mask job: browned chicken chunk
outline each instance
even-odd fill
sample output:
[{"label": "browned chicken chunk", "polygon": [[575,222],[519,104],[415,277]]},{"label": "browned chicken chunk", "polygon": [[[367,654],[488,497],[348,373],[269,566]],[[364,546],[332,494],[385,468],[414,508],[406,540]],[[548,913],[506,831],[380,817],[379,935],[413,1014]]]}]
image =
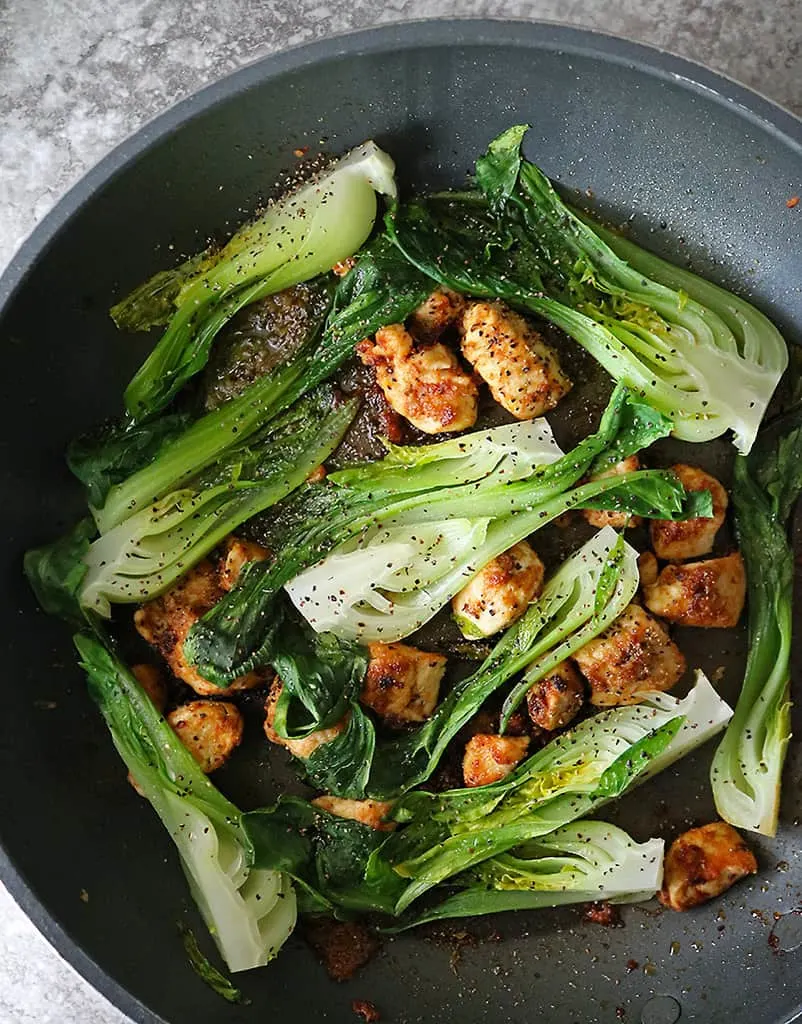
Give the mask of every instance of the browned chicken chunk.
[{"label": "browned chicken chunk", "polygon": [[528,542],[523,540],[487,563],[451,601],[454,618],[463,634],[468,638],[488,637],[508,627],[522,616],[529,604],[541,593],[544,573],[543,563]]},{"label": "browned chicken chunk", "polygon": [[684,464],[676,464],[670,468],[676,473],[686,490],[693,491],[709,490],[712,496],[713,518],[699,518],[682,521],[652,520],[650,526],[652,545],[657,558],[667,561],[680,561],[691,558],[697,558],[710,552],[713,547],[715,536],[723,523],[728,505],[728,497],[725,489],[716,478],[697,467]]},{"label": "browned chicken chunk", "polygon": [[650,551],[645,551],[638,556],[637,562],[638,566],[640,587],[644,589],[656,583],[658,576],[658,561],[654,554]]},{"label": "browned chicken chunk", "polygon": [[402,643],[371,643],[368,647],[370,658],[360,698],[362,703],[376,712],[388,725],[397,726],[425,721],[432,713],[437,703],[440,685],[446,668],[447,658],[442,655],[426,652]]},{"label": "browned chicken chunk", "polygon": [[572,664],[567,660],[560,663],[544,677],[532,685],[527,694],[527,706],[530,718],[534,724],[547,731],[551,731],[562,728],[569,724],[578,713],[584,701],[585,691],[581,677]]},{"label": "browned chicken chunk", "polygon": [[205,773],[210,773],[221,767],[241,742],[244,726],[242,715],[234,704],[222,701],[196,700],[180,706],[168,713],[167,720],[183,744],[193,756]]},{"label": "browned chicken chunk", "polygon": [[631,604],[606,630],[575,653],[574,659],[591,688],[590,702],[598,707],[637,703],[646,691],[664,691],[670,689],[683,675],[686,665],[684,657],[663,626],[637,605]]},{"label": "browned chicken chunk", "polygon": [[731,628],[737,625],[744,606],[746,594],[746,580],[744,564],[740,553],[736,552],[725,557],[678,565],[673,564],[665,566],[654,583],[644,586],[644,603],[653,613],[681,625],[712,628]]},{"label": "browned chicken chunk", "polygon": [[392,831],[397,826],[395,822],[385,820],[393,806],[392,802],[386,802],[367,799],[365,800],[345,799],[329,795],[325,795],[311,800],[312,804],[333,815],[360,822],[374,829],[384,831]]},{"label": "browned chicken chunk", "polygon": [[204,559],[182,577],[175,585],[159,597],[143,605],[135,612],[134,622],[139,634],[160,653],[175,676],[187,683],[201,696],[221,696],[262,685],[265,680],[265,672],[252,672],[234,681],[229,687],[221,688],[203,678],[187,660],[183,650],[183,644],[192,626],[223,597],[226,591],[234,582],[243,562],[235,569],[236,560],[241,558],[247,542],[235,542],[223,560]]},{"label": "browned chicken chunk", "polygon": [[663,888],[658,897],[665,906],[678,911],[689,909],[718,896],[744,877],[757,872],[756,859],[738,832],[730,825],[721,820],[684,832],[671,845],[665,857]]},{"label": "browned chicken chunk", "polygon": [[463,760],[463,777],[466,787],[476,787],[496,782],[506,777],[526,755],[530,741],[528,736],[506,736],[479,733],[471,737],[466,744]]},{"label": "browned chicken chunk", "polygon": [[472,377],[461,368],[454,352],[442,344],[417,345],[403,325],[395,324],[380,329],[373,339],[366,339],[355,346],[362,362],[375,368],[377,381],[391,407],[424,433],[432,434],[465,430],[475,424],[478,405],[478,388]]},{"label": "browned chicken chunk", "polygon": [[167,703],[167,687],[161,670],[156,666],[149,664],[137,664],[132,666],[131,671],[158,711],[162,714]]},{"label": "browned chicken chunk", "polygon": [[220,573],[220,584],[225,591],[231,590],[236,583],[242,570],[246,564],[252,561],[264,561],[269,555],[267,549],[255,542],[230,536],[223,546],[224,558]]},{"label": "browned chicken chunk", "polygon": [[273,681],[265,703],[265,712],[264,731],[269,741],[286,748],[296,757],[303,759],[307,759],[322,745],[330,741],[343,732],[347,725],[350,713],[346,714],[341,721],[330,727],[313,732],[301,738],[293,739],[286,739],[278,735],[274,728],[276,709],[276,704],[283,690],[283,684],[277,675]]},{"label": "browned chicken chunk", "polygon": [[554,408],[571,387],[571,382],[562,371],[556,355],[543,340],[540,334],[521,317],[500,302],[474,302],[466,309],[462,319],[462,352],[480,376],[487,382],[494,399],[516,418],[522,420],[532,419]]},{"label": "browned chicken chunk", "polygon": [[407,322],[410,332],[419,340],[427,342],[436,341],[446,328],[457,322],[466,304],[463,296],[447,288],[440,288],[432,293],[411,315]]},{"label": "browned chicken chunk", "polygon": [[[640,524],[641,518],[637,516],[631,516],[626,512],[586,509],[583,513],[589,524],[599,529],[608,526],[618,529],[628,526],[635,527]],[[623,475],[640,469],[640,463],[637,455],[632,455],[600,473],[590,477],[591,481]]]}]

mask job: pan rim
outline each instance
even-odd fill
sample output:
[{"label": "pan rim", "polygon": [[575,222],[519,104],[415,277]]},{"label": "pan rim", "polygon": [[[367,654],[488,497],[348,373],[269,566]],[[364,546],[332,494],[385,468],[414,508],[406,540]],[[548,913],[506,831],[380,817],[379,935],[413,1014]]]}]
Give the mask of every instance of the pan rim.
[{"label": "pan rim", "polygon": [[[741,116],[773,134],[802,157],[802,120],[776,102],[720,72],[670,51],[622,37],[556,21],[457,17],[394,22],[374,28],[351,31],[293,47],[262,57],[216,80],[165,109],[125,138],[75,182],[32,230],[12,256],[0,279],[0,320],[41,258],[98,190],[116,177],[154,146],[200,114],[250,88],[314,64],[329,62],[343,57],[403,50],[426,50],[444,46],[505,46],[580,55],[615,64],[624,64],[650,76],[671,81],[689,91],[702,94],[725,106],[734,107]],[[21,909],[58,954],[96,990],[137,1024],[168,1024],[123,987],[90,956],[39,899],[27,881],[23,867],[10,859],[0,838],[0,879]],[[802,1010],[797,1009],[788,1020],[796,1020]]]}]

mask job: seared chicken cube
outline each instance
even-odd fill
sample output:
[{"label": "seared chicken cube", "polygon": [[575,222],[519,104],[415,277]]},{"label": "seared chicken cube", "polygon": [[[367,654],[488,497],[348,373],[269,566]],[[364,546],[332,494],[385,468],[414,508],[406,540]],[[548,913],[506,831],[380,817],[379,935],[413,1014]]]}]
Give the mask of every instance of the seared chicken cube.
[{"label": "seared chicken cube", "polygon": [[562,371],[556,355],[543,340],[542,336],[521,317],[500,302],[475,302],[468,307],[462,318],[462,352],[480,376],[486,381],[495,400],[519,420],[533,419],[554,408],[571,387],[571,382]]},{"label": "seared chicken cube", "polygon": [[465,300],[463,296],[447,288],[440,288],[432,293],[411,315],[408,321],[409,330],[419,340],[427,342],[436,341],[446,328],[456,323],[465,307]]},{"label": "seared chicken cube", "polygon": [[131,671],[158,711],[162,714],[167,703],[167,688],[161,670],[156,666],[149,664],[137,664],[132,666]]},{"label": "seared chicken cube", "polygon": [[739,552],[724,557],[683,564],[665,566],[654,583],[644,586],[644,603],[653,613],[681,625],[712,628],[730,628],[737,625],[745,602],[746,592],[746,580],[744,564]]},{"label": "seared chicken cube", "polygon": [[312,804],[333,815],[360,822],[376,830],[391,831],[395,829],[397,823],[385,820],[393,806],[392,802],[386,802],[367,799],[365,800],[345,799],[329,795],[325,795],[311,800]]},{"label": "seared chicken cube", "polygon": [[279,736],[274,727],[277,702],[283,690],[283,683],[277,675],[272,684],[265,703],[265,712],[264,731],[269,741],[286,748],[296,757],[304,760],[310,757],[319,747],[328,742],[344,731],[348,723],[350,712],[346,714],[340,721],[329,727],[315,731],[301,738],[292,739]]},{"label": "seared chicken cube", "polygon": [[624,611],[605,631],[578,650],[573,657],[591,687],[590,702],[596,706],[609,706],[638,703],[646,691],[664,691],[670,689],[684,674],[686,666],[684,657],[663,626],[638,605],[630,604]]},{"label": "seared chicken cube", "polygon": [[373,338],[362,341],[355,347],[363,363],[375,368],[377,382],[391,407],[424,433],[431,434],[464,430],[474,425],[477,416],[478,388],[472,376],[462,369],[454,352],[442,344],[416,345],[412,337],[400,323],[381,328]]},{"label": "seared chicken cube", "polygon": [[[632,527],[638,526],[642,520],[637,516],[631,516],[626,512],[586,509],[583,513],[588,523],[593,526],[600,529],[607,526],[619,529],[628,525]],[[620,461],[610,468],[592,476],[590,480],[595,481],[625,474],[636,471],[641,468],[637,455],[632,455]]]},{"label": "seared chicken cube", "polygon": [[730,825],[721,820],[687,831],[674,840],[665,856],[663,888],[659,895],[660,902],[672,909],[680,911],[699,905],[721,894],[742,878],[757,871],[756,859],[738,832]]},{"label": "seared chicken cube", "polygon": [[643,590],[655,584],[658,578],[658,563],[657,559],[653,553],[649,551],[645,551],[639,555],[637,560],[639,575],[640,586]]},{"label": "seared chicken cube", "polygon": [[234,704],[222,701],[195,700],[176,708],[168,714],[167,720],[183,744],[193,756],[205,773],[210,773],[221,767],[241,741],[244,727],[242,715]]},{"label": "seared chicken cube", "polygon": [[466,745],[463,760],[463,778],[466,787],[475,787],[490,784],[506,777],[526,755],[530,740],[527,736],[506,736],[479,733],[471,737]]},{"label": "seared chicken cube", "polygon": [[438,654],[426,652],[402,643],[372,643],[368,646],[369,662],[360,698],[361,703],[375,711],[388,725],[397,726],[425,721],[432,713],[437,703],[440,685],[445,671],[447,658]]},{"label": "seared chicken cube", "polygon": [[471,639],[490,636],[506,628],[521,617],[529,605],[541,593],[544,573],[543,563],[528,542],[523,540],[487,563],[452,600],[452,608],[455,620],[464,636]]},{"label": "seared chicken cube", "polygon": [[252,672],[234,681],[229,687],[221,688],[202,677],[194,666],[190,665],[184,654],[183,645],[192,626],[224,596],[223,567],[205,558],[188,572],[171,588],[159,597],[141,606],[134,615],[134,622],[139,634],[160,653],[175,676],[187,683],[201,696],[222,696],[261,685],[265,680],[264,673]]},{"label": "seared chicken cube", "polygon": [[255,542],[230,536],[223,546],[224,558],[220,573],[220,585],[226,591],[231,590],[238,580],[240,574],[245,565],[252,561],[264,561],[269,555],[267,549]]},{"label": "seared chicken cube", "polygon": [[584,685],[579,674],[571,663],[567,660],[560,663],[545,676],[533,684],[526,696],[529,717],[534,724],[547,731],[552,731],[568,725],[578,713],[584,701]]},{"label": "seared chicken cube", "polygon": [[651,520],[650,527],[652,546],[657,557],[666,561],[680,561],[691,558],[697,558],[708,553],[712,550],[716,534],[723,523],[728,505],[728,497],[725,489],[716,478],[697,467],[684,464],[677,464],[671,467],[687,491],[708,490],[712,495],[713,513],[712,518],[697,518],[683,521]]}]

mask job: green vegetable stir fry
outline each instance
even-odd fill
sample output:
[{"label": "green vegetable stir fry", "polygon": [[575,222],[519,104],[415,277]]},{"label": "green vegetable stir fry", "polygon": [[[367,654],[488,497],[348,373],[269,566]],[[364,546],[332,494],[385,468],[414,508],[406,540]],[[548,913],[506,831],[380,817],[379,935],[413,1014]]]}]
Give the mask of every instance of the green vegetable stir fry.
[{"label": "green vegetable stir fry", "polygon": [[[122,417],[73,441],[66,462],[85,489],[87,513],[64,537],[26,554],[25,571],[43,608],[69,621],[89,687],[137,793],[151,803],[176,847],[193,896],[229,972],[267,965],[293,931],[298,913],[364,921],[385,934],[440,920],[603,900],[624,903],[658,898],[675,911],[703,903],[758,868],[740,830],[776,833],[781,773],[789,738],[793,561],[787,525],[802,483],[802,411],[793,382],[787,409],[761,426],[789,359],[777,328],[746,301],[656,257],[569,205],[521,151],[526,126],[514,126],[490,143],[465,188],[399,199],[391,157],[369,141],[273,202],[225,244],[156,274],[111,309],[121,331],[164,330],[125,392]],[[723,731],[710,773],[718,820],[673,838],[633,836],[603,819],[605,807]],[[734,713],[699,668],[690,683],[682,628],[733,630],[748,598],[749,653]],[[261,806],[229,798],[208,778],[236,753],[244,734],[262,734],[273,765],[290,760],[299,783],[265,790]],[[693,446],[728,435],[734,444],[734,536],[727,536],[728,484],[698,465]],[[199,976],[231,1003],[243,999],[182,924],[186,952]],[[595,362],[599,401],[582,390]]]}]

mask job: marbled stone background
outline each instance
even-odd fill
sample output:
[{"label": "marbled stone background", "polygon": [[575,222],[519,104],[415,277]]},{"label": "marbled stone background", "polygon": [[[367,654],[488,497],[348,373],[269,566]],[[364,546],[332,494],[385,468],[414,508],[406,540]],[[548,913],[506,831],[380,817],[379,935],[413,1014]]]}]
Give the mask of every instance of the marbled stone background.
[{"label": "marbled stone background", "polygon": [[[341,32],[394,21],[437,16],[481,16],[554,20],[599,29],[663,47],[721,70],[802,115],[802,0],[500,0],[327,0],[0,0],[0,269],[36,222],[80,175],[116,143],[167,106],[242,65],[280,49]],[[45,942],[0,887],[0,1024],[125,1024],[125,1019],[80,979]]]}]

